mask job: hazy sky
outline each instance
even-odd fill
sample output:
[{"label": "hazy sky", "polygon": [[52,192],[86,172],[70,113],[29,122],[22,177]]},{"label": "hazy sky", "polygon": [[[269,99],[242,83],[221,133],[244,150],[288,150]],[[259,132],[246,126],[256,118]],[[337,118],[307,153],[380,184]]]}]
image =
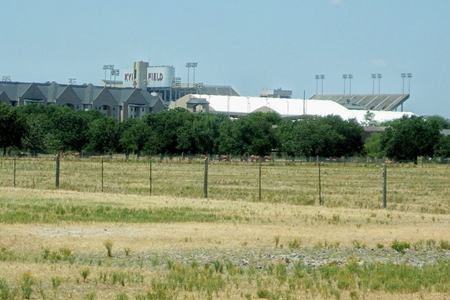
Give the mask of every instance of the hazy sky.
[{"label": "hazy sky", "polygon": [[[67,84],[69,77],[75,77],[77,84],[90,83],[98,85],[104,76],[103,64],[113,64],[121,71],[132,66],[134,61],[147,61],[152,65],[173,65],[183,82],[187,81],[186,62],[197,62],[196,81],[206,84],[232,85],[244,96],[257,96],[260,88],[280,88],[293,90],[294,97],[312,96],[316,91],[315,75],[326,75],[323,83],[324,93],[344,93],[343,74],[352,74],[352,93],[373,93],[372,74],[382,74],[380,93],[401,93],[403,88],[401,73],[412,73],[411,86],[411,98],[404,104],[404,110],[424,115],[439,115],[450,118],[450,75],[450,1],[446,0],[198,0],[138,0],[134,1],[98,0],[0,0],[1,31],[0,40],[0,75],[9,75],[12,81],[31,82],[54,81]],[[379,89],[378,78],[375,82],[375,94]],[[346,80],[346,93],[349,93],[349,79]],[[408,93],[408,78],[403,89]],[[319,80],[319,94],[323,85]]]}]

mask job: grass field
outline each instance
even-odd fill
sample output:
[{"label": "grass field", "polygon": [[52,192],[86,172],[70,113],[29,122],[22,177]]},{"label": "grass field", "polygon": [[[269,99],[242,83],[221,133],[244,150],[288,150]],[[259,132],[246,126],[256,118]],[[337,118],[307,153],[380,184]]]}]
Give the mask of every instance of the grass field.
[{"label": "grass field", "polygon": [[55,189],[55,160],[16,160],[16,187],[13,187],[14,160],[0,160],[0,299],[405,299],[446,299],[450,297],[450,231],[448,173],[450,169],[439,167],[388,166],[388,208],[382,210],[382,175],[380,166],[365,165],[353,166],[322,164],[321,171],[323,205],[318,205],[318,167],[313,164],[264,164],[261,169],[261,201],[259,201],[259,164],[209,164],[208,199],[203,196],[204,163],[152,163],[152,193],[150,197],[150,161],[105,161],[102,193],[101,160],[61,160],[60,189]]}]

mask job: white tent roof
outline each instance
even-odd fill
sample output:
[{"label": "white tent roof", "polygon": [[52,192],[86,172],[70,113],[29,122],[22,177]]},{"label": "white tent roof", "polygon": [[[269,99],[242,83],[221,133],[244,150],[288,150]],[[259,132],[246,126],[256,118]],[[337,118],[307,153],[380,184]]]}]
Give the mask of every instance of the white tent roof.
[{"label": "white tent roof", "polygon": [[[204,95],[191,95],[191,98],[205,98],[209,103],[210,111],[233,114],[246,114],[257,111],[268,112],[273,111],[284,117],[304,115],[315,115],[320,116],[337,115],[341,116],[344,120],[355,119],[359,122],[364,122],[364,115],[368,112],[365,110],[350,110],[339,104],[330,100],[291,99],[273,98],[250,97],[228,96]],[[375,115],[373,121],[382,122],[401,118],[404,115],[410,116],[416,114],[409,112],[377,111],[371,111]]]}]

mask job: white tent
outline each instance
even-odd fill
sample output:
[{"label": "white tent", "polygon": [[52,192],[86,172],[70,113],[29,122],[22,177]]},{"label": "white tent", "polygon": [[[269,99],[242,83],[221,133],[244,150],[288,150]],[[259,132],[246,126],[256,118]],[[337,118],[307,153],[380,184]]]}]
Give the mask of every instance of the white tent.
[{"label": "white tent", "polygon": [[[302,115],[314,115],[318,116],[339,115],[343,120],[354,119],[361,123],[365,121],[364,118],[367,112],[366,110],[351,110],[333,101],[329,100],[290,99],[276,98],[247,97],[231,96],[201,95],[190,95],[191,99],[196,98],[205,98],[209,103],[209,111],[234,115],[243,115],[258,111],[265,112],[273,111],[284,117],[290,117]],[[371,111],[374,115],[373,121],[380,122],[398,119],[405,115],[409,116],[417,114],[409,112],[381,111]]]}]

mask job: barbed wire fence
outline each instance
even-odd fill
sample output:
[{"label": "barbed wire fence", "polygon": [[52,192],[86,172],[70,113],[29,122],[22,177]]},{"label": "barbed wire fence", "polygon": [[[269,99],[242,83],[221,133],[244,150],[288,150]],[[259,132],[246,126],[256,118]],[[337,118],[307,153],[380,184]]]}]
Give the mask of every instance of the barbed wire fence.
[{"label": "barbed wire fence", "polygon": [[[62,157],[59,155],[35,158],[0,158],[0,185],[4,187],[16,187],[36,189],[59,189],[90,192],[102,192],[123,194],[162,195],[180,197],[260,201],[306,205],[351,206],[346,202],[353,202],[352,206],[367,208],[389,208],[389,187],[398,185],[402,178],[401,170],[408,170],[408,177],[415,176],[415,181],[420,181],[420,170],[433,169],[441,171],[447,169],[449,165],[423,161],[416,165],[411,162],[395,162],[380,160],[357,158],[288,157],[275,159],[263,159],[256,157],[217,157],[193,156],[171,157],[160,156],[135,159],[115,158],[108,156],[92,156],[88,158]],[[399,203],[394,193],[394,203]],[[441,182],[442,186],[449,183]]]}]

